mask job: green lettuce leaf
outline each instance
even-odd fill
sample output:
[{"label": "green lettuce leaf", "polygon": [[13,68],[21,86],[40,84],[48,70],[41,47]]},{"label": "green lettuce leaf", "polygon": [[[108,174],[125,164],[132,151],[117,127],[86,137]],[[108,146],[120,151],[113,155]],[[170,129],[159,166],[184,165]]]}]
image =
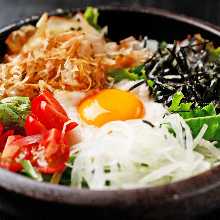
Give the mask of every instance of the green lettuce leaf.
[{"label": "green lettuce leaf", "polygon": [[169,106],[169,111],[174,113],[178,113],[185,119],[198,117],[202,117],[216,115],[215,106],[213,103],[211,103],[203,107],[198,106],[194,108],[192,108],[192,103],[181,103],[181,102],[184,97],[183,93],[181,92],[176,92],[172,99],[172,102],[170,108]]},{"label": "green lettuce leaf", "polygon": [[198,106],[194,108],[192,108],[192,103],[181,103],[181,102],[184,97],[184,96],[181,92],[177,92],[173,97],[171,106],[169,107],[169,111],[171,112],[180,114],[185,120],[191,129],[194,138],[195,137],[196,137],[202,128],[204,124],[208,125],[207,131],[206,132],[204,136],[205,139],[211,141],[218,141],[219,143],[217,146],[220,147],[220,118],[220,114],[216,115],[215,104],[211,103],[203,107]]},{"label": "green lettuce leaf", "polygon": [[12,97],[9,97],[1,100],[0,103],[0,120],[6,127],[9,126],[16,126],[23,127],[25,121],[28,113],[30,109],[31,105],[30,101],[28,97],[21,97],[16,96]]},{"label": "green lettuce leaf", "polygon": [[143,79],[144,79],[145,75],[145,71],[143,63],[142,65],[136,66],[138,67],[128,69],[128,68],[123,69],[119,69],[113,70],[108,73],[109,76],[113,78],[115,83],[119,82],[125,79],[132,81]]},{"label": "green lettuce leaf", "polygon": [[218,141],[218,145],[216,146],[220,147],[220,115],[215,115],[211,116],[200,117],[185,119],[186,123],[188,124],[191,129],[193,136],[196,137],[204,124],[208,125],[208,128],[204,136],[204,139],[211,141]]}]

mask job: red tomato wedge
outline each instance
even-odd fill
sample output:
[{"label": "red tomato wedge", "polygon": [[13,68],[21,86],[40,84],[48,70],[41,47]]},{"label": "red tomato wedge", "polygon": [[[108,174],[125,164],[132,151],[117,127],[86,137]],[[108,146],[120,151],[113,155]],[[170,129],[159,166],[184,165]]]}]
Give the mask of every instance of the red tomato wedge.
[{"label": "red tomato wedge", "polygon": [[32,113],[37,116],[37,119],[46,126],[47,129],[58,128],[56,129],[62,130],[64,123],[69,120],[68,117],[57,111],[55,108],[44,101],[41,101],[37,107],[32,109]]},{"label": "red tomato wedge", "polygon": [[0,167],[11,171],[13,172],[17,172],[23,169],[22,168],[22,167],[20,163],[18,163],[14,160],[10,158],[1,158],[0,165]]},{"label": "red tomato wedge", "polygon": [[41,134],[47,131],[46,127],[38,120],[34,117],[35,116],[30,115],[28,116],[27,116],[24,127],[27,135],[30,135]]},{"label": "red tomato wedge", "polygon": [[23,137],[19,135],[15,135],[13,136],[9,136],[6,143],[5,147],[2,154],[1,158],[9,158],[13,159],[16,157],[18,150],[19,152],[20,146],[18,145],[16,145],[13,143],[20,139]]},{"label": "red tomato wedge", "polygon": [[15,161],[14,157],[18,150],[19,150],[16,146],[12,145],[13,142],[23,137],[19,135],[15,135],[13,136],[9,136],[6,143],[2,156],[0,162],[0,167],[7,169],[11,171],[16,172],[22,169],[21,165]]},{"label": "red tomato wedge", "polygon": [[19,135],[15,135],[13,136],[9,136],[7,140],[6,144],[1,157],[0,164],[1,167],[8,169],[12,171],[16,172],[22,169],[22,167],[19,162],[16,161],[20,154],[23,154],[23,158],[21,159],[31,159],[32,155],[31,151],[33,146],[35,147],[41,141],[42,137],[41,135],[36,135],[23,137]]},{"label": "red tomato wedge", "polygon": [[46,90],[44,91],[32,101],[32,109],[35,108],[36,104],[38,106],[41,101],[44,101],[54,108],[57,112],[59,112],[65,116],[67,117],[67,115],[65,111],[58,101],[54,98],[53,94]]},{"label": "red tomato wedge", "polygon": [[3,127],[0,123],[0,147],[2,146],[3,151],[0,160],[0,166],[15,172],[19,171],[23,168],[19,162],[21,160],[29,160],[33,166],[43,173],[51,174],[57,172],[63,171],[65,167],[65,163],[69,160],[70,147],[67,143],[65,137],[68,132],[77,126],[77,123],[70,121],[64,109],[49,91],[45,91],[41,94],[32,100],[31,114],[27,116],[24,126],[27,136],[23,137],[19,135],[13,135],[13,131],[9,130],[3,134]]},{"label": "red tomato wedge", "polygon": [[70,148],[63,137],[61,131],[57,129],[54,128],[49,131],[46,134],[41,142],[39,146],[40,149],[44,148],[44,153],[45,159],[47,166],[43,166],[38,163],[38,170],[43,173],[47,173],[48,174],[63,171],[65,167],[65,163],[67,162],[69,158]]},{"label": "red tomato wedge", "polygon": [[[32,105],[32,109],[31,107],[32,114],[35,118],[36,119],[49,130],[49,129],[56,128],[60,130],[62,130],[65,123],[69,121],[69,119],[64,109],[63,108],[50,92],[46,91],[43,92],[43,93],[34,99],[33,98]],[[67,127],[66,131],[70,130],[76,127],[78,123],[72,122],[67,126]],[[27,133],[32,133],[30,130],[32,129],[27,129]],[[27,127],[29,127],[29,123],[27,121]]]}]

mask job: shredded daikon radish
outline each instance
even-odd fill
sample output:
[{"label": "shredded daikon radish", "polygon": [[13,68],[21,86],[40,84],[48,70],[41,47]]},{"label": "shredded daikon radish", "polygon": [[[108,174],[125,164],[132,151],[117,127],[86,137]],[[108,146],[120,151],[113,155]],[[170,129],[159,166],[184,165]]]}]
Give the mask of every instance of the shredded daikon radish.
[{"label": "shredded daikon radish", "polygon": [[[92,134],[89,139],[83,141],[76,146],[79,152],[74,164],[72,172],[72,186],[82,188],[82,181],[86,182],[91,189],[104,189],[131,188],[160,185],[187,178],[200,173],[210,168],[211,164],[202,154],[196,151],[196,147],[204,142],[202,138],[207,128],[206,124],[197,136],[194,141],[190,129],[183,119],[177,114],[171,114],[162,119],[160,125],[153,127],[142,122],[142,120],[118,121],[111,122],[98,129],[94,129]],[[205,147],[213,152],[212,143],[205,141]],[[214,154],[220,156],[220,151],[216,148]],[[171,128],[173,132],[169,132]]]}]

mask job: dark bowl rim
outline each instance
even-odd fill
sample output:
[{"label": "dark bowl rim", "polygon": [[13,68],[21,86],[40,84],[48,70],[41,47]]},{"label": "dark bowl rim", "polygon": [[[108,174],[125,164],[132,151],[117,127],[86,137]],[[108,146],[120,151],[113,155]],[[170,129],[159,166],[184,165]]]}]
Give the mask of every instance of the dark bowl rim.
[{"label": "dark bowl rim", "polygon": [[[139,200],[139,196],[146,197],[150,196],[153,204],[158,200],[152,198],[156,198],[160,199],[160,203],[164,203],[168,201],[178,200],[180,201],[185,199],[194,197],[200,194],[203,194],[215,188],[220,186],[220,165],[193,177],[166,185],[155,187],[147,187],[131,189],[105,190],[76,189],[66,186],[49,184],[47,183],[41,183],[0,168],[0,188],[4,189],[8,191],[17,193],[30,198],[50,202],[73,205],[83,205],[87,206],[91,205],[99,207],[103,207],[112,205],[112,203],[125,204],[129,206],[133,204]],[[97,6],[100,10],[107,11],[125,11],[149,14],[174,20],[200,28],[217,36],[220,37],[220,27],[202,20],[184,15],[178,15],[169,11],[152,7],[134,6],[135,7],[113,5],[111,6]],[[40,14],[39,14],[18,21],[0,28],[0,36],[5,33],[8,33],[18,28],[23,25],[28,24],[31,22],[36,22],[39,18]],[[49,15],[62,15],[71,12],[82,11],[85,8],[74,8],[69,10],[58,9],[49,13]]]}]

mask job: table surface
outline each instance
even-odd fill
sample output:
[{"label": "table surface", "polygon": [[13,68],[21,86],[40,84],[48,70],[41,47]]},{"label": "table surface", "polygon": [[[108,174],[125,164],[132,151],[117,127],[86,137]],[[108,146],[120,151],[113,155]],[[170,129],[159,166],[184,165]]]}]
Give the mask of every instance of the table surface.
[{"label": "table surface", "polygon": [[[82,7],[88,5],[115,5],[119,4],[126,5],[130,5],[130,7],[137,5],[141,5],[154,7],[166,9],[175,12],[179,14],[185,14],[189,16],[196,17],[210,22],[215,24],[220,25],[220,0],[156,0],[122,0],[118,1],[110,0],[54,0],[0,0],[0,26],[3,26],[19,19],[46,11],[53,10],[59,8],[69,9],[67,8]],[[205,216],[201,216],[194,219],[198,220],[220,220],[220,210],[215,210],[215,211]],[[0,219],[11,219],[6,216],[0,213]]]}]

